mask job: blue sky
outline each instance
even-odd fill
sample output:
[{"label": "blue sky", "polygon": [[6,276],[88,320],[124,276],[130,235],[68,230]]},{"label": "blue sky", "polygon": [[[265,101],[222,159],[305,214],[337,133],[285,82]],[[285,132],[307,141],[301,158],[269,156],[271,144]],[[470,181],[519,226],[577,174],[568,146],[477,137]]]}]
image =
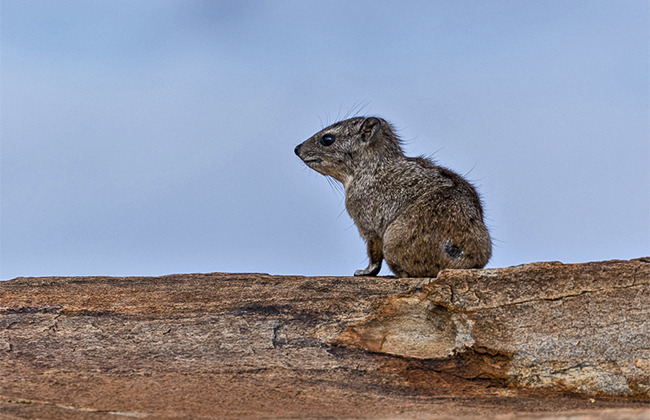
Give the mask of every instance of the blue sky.
[{"label": "blue sky", "polygon": [[495,246],[489,268],[556,259],[568,263],[650,256],[649,9],[648,1],[317,1],[5,0],[1,1],[0,278],[60,275],[154,275],[195,272],[264,272],[273,274],[348,275],[367,265],[366,249],[345,209],[342,194],[293,155],[294,146],[350,111],[380,116],[394,123],[406,143],[406,155],[426,155],[471,179],[481,192]]}]

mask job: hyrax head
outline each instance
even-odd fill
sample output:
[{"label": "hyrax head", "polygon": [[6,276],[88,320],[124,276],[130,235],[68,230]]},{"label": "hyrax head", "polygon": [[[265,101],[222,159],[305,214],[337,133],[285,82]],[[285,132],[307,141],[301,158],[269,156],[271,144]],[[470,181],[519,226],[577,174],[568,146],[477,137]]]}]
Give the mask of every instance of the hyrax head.
[{"label": "hyrax head", "polygon": [[374,117],[357,117],[338,122],[320,131],[296,147],[294,151],[309,167],[324,175],[331,176],[344,184],[353,176],[356,167],[364,155],[368,155],[371,149],[379,149],[379,143],[383,143],[383,139],[387,137],[395,142],[399,149],[399,142],[393,134],[390,126],[385,120]]}]

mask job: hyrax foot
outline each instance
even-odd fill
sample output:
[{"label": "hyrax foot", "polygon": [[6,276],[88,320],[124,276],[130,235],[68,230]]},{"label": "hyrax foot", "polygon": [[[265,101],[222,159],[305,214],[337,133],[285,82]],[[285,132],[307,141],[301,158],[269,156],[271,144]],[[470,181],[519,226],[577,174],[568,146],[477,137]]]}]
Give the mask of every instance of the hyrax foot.
[{"label": "hyrax foot", "polygon": [[381,262],[379,263],[374,263],[376,264],[370,263],[369,265],[366,269],[360,270],[356,270],[354,274],[354,276],[376,276],[379,272],[381,268]]}]

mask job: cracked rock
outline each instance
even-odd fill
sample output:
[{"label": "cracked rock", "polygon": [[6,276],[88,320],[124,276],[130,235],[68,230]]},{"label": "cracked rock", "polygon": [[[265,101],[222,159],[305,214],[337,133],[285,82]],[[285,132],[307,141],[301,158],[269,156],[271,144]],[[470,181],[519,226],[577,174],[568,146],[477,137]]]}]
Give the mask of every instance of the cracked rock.
[{"label": "cracked rock", "polygon": [[[645,258],[629,261],[615,261],[568,265],[557,263],[538,263],[497,270],[444,270],[435,280],[424,286],[426,297],[419,301],[412,298],[392,297],[383,305],[400,309],[381,310],[359,323],[348,326],[337,342],[362,347],[371,351],[438,361],[451,357],[469,365],[461,373],[472,377],[489,376],[515,387],[543,388],[595,395],[605,395],[650,397],[650,264]],[[510,358],[497,375],[488,361],[478,362],[462,353],[471,350]]]},{"label": "cracked rock", "polygon": [[0,413],[7,418],[112,418],[127,416],[162,418],[502,418],[542,418],[531,411],[546,413],[543,418],[620,419],[650,419],[650,259],[579,264],[539,263],[502,269],[442,271],[437,279],[273,276],[262,274],[186,274],[157,277],[20,278],[0,283]]}]

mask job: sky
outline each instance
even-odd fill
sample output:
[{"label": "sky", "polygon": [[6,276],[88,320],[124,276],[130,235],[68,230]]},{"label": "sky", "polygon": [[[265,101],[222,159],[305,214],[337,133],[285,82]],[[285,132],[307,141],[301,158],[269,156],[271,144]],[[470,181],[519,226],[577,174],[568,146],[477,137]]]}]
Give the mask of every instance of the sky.
[{"label": "sky", "polygon": [[368,264],[365,246],[345,209],[343,193],[293,155],[294,147],[327,125],[350,115],[376,115],[394,123],[410,156],[425,155],[468,178],[480,191],[495,249],[488,267],[504,267],[539,261],[584,262],[650,256],[649,2],[645,0],[412,1],[352,0],[311,1],[183,0],[1,0],[0,13],[0,280],[31,276],[144,276],[204,272],[257,272],[286,275],[349,275]]}]

